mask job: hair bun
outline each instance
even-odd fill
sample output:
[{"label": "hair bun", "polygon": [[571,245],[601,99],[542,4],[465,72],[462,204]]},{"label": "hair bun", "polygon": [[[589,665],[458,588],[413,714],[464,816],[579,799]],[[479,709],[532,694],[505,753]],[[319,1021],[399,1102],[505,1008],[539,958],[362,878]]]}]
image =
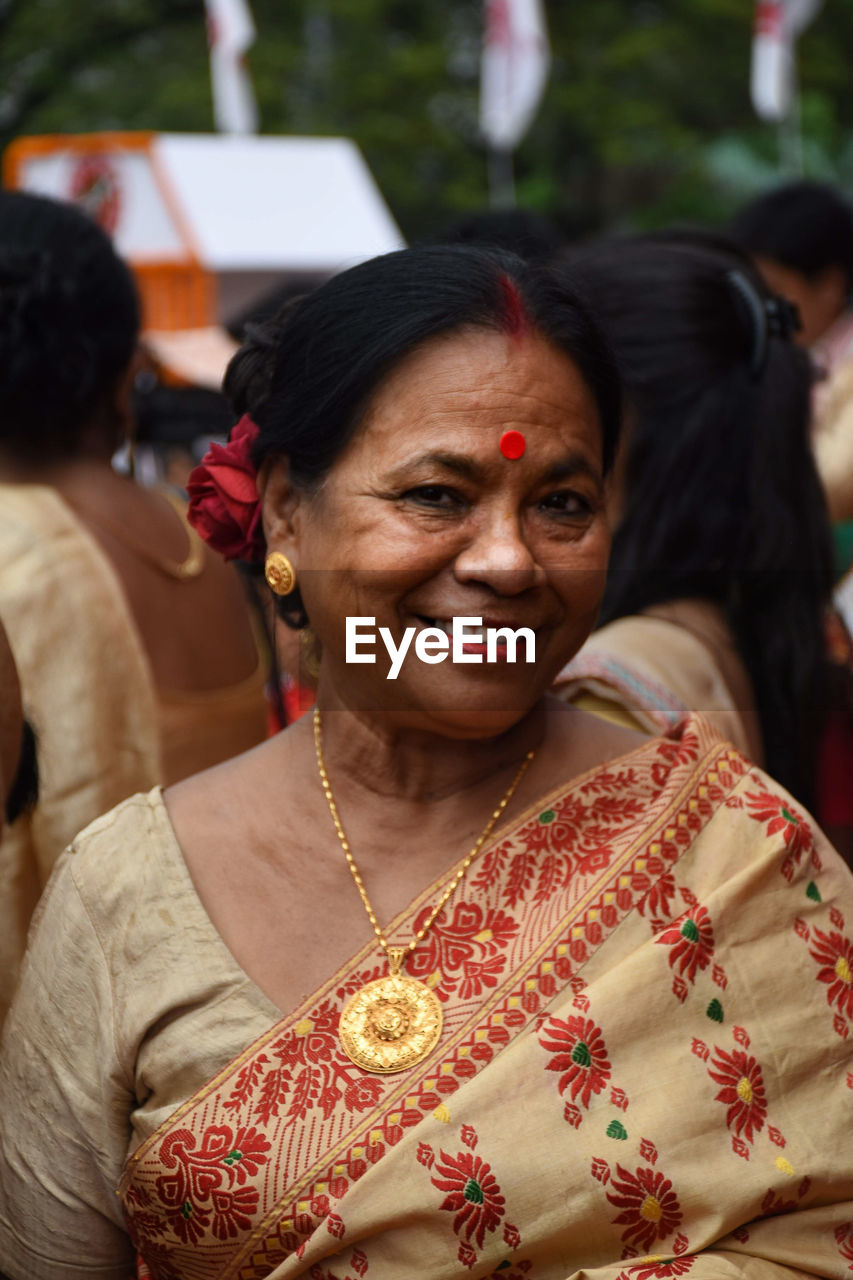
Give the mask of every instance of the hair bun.
[{"label": "hair bun", "polygon": [[[48,251],[0,247],[0,380],[6,393],[6,413],[0,425],[0,438],[17,439],[20,423],[27,415],[22,405],[38,402],[44,411],[59,421],[63,408],[77,403],[91,393],[93,357],[89,340],[76,323],[72,288],[57,267],[55,256]],[[46,383],[44,371],[50,367],[58,376]]]},{"label": "hair bun", "polygon": [[11,341],[22,340],[42,330],[60,313],[65,314],[71,301],[70,293],[56,271],[51,255],[45,251],[19,249],[7,246],[0,248],[0,351]]}]

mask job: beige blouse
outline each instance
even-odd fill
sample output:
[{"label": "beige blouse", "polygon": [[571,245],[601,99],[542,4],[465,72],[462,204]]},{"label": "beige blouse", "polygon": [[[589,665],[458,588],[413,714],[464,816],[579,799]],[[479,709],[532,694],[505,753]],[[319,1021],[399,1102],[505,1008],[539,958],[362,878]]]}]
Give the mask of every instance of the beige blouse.
[{"label": "beige blouse", "polygon": [[[14,1098],[15,1126],[0,1125],[0,1270],[28,1280],[130,1280],[134,1262],[115,1191],[127,1155],[205,1082],[282,1016],[238,965],[210,921],[193,886],[159,789],[133,797],[91,825],[62,857],[39,906],[18,996],[4,1028],[0,1066],[0,1115],[7,1114]],[[10,1202],[16,1206],[12,1224],[5,1208]],[[100,1017],[93,1036],[92,1008]]]},{"label": "beige blouse", "polygon": [[713,604],[699,600],[682,600],[656,606],[645,613],[617,619],[594,633],[557,679],[555,693],[604,717],[658,734],[693,710],[700,713],[726,738],[753,761],[762,765],[764,756],[760,726],[751,683],[721,613]]},{"label": "beige blouse", "polygon": [[149,666],[116,575],[101,550],[52,487],[0,484],[0,616],[6,628],[20,676],[25,714],[33,726],[37,739],[40,797],[36,811],[7,829],[0,842],[0,1022],[8,1005],[34,904],[60,852],[85,824],[137,790],[149,788],[162,778],[154,689]]}]

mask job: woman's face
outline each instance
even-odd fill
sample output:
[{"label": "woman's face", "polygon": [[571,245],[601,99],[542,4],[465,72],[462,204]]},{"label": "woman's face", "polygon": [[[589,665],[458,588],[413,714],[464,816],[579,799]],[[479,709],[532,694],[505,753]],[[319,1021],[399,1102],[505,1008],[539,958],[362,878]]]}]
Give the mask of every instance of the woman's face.
[{"label": "woman's face", "polygon": [[[297,569],[304,605],[324,649],[321,690],[362,713],[392,716],[394,723],[464,738],[505,732],[530,710],[593,627],[603,592],[609,541],[604,509],[601,430],[594,398],[572,362],[538,335],[516,338],[481,329],[432,339],[400,363],[379,388],[359,429],[317,492],[289,491],[275,468],[265,494],[265,523],[270,548],[285,551]],[[428,664],[415,656],[416,633],[431,626],[450,631],[454,617],[480,617],[485,626],[533,629],[536,664],[527,664],[523,642],[514,665],[497,649],[498,662]],[[346,617],[374,618],[375,645],[375,665],[346,663]],[[417,629],[396,680],[386,679],[391,663],[378,628],[386,627],[398,648],[408,627]],[[509,461],[500,450],[501,437],[509,430],[521,432],[527,445],[521,458]]]}]

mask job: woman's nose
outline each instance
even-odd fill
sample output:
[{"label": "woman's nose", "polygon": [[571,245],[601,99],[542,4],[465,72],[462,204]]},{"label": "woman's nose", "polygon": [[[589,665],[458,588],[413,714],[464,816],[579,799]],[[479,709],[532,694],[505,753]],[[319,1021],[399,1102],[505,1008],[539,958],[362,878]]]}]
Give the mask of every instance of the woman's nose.
[{"label": "woman's nose", "polygon": [[539,574],[539,569],[527,543],[518,513],[496,512],[479,520],[471,540],[456,558],[454,569],[457,580],[464,582],[477,582],[487,585],[499,595],[517,595],[536,584]]}]

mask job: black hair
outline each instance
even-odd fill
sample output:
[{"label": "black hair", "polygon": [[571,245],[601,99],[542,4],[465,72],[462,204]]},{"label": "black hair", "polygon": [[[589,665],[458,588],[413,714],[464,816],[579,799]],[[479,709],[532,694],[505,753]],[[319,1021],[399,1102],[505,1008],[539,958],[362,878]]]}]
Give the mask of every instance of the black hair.
[{"label": "black hair", "polygon": [[523,209],[488,209],[472,213],[442,229],[435,238],[435,242],[443,244],[477,244],[514,253],[529,261],[541,261],[553,256],[561,247],[561,238],[555,227],[542,215]]},{"label": "black hair", "polygon": [[38,800],[39,780],[36,738],[32,727],[26,719],[22,725],[21,741],[17,769],[6,798],[5,813],[6,821],[10,824],[23,814],[31,812]]},{"label": "black hair", "polygon": [[29,458],[64,457],[74,453],[82,432],[105,405],[132,359],[139,328],[139,305],[131,272],[117,255],[108,236],[95,222],[75,207],[23,192],[0,191],[0,392],[4,408],[0,420],[0,445],[16,456]]},{"label": "black hair", "polygon": [[[672,243],[649,237],[599,245],[574,258],[575,271],[613,344],[632,414],[625,446],[625,506],[614,540],[602,620],[632,615],[663,601],[696,596],[716,603],[723,609],[755,691],[768,771],[806,803],[812,803],[817,740],[822,726],[824,661],[822,621],[832,585],[831,532],[809,440],[811,370],[807,354],[773,326],[776,311],[761,277],[738,256],[680,238]],[[743,303],[746,289],[753,292],[753,308]]]},{"label": "black hair", "polygon": [[830,185],[812,181],[797,181],[783,185],[761,195],[742,209],[732,222],[731,233],[734,240],[755,256],[772,259],[813,279],[829,267],[839,267],[844,271],[849,292],[853,287],[853,209],[840,193]]},{"label": "black hair", "polygon": [[[474,328],[520,333],[527,328],[541,335],[574,362],[595,400],[601,425],[603,465],[606,472],[614,459],[622,407],[616,370],[608,344],[590,312],[560,273],[509,254],[474,246],[430,246],[394,252],[363,263],[336,276],[305,297],[289,304],[276,320],[251,334],[230,364],[224,387],[237,412],[251,412],[261,431],[253,451],[256,465],[272,454],[287,455],[293,483],[309,491],[320,482],[349,442],[378,387],[402,359],[431,338]],[[284,598],[283,618],[294,626],[306,624],[298,592]]]}]

